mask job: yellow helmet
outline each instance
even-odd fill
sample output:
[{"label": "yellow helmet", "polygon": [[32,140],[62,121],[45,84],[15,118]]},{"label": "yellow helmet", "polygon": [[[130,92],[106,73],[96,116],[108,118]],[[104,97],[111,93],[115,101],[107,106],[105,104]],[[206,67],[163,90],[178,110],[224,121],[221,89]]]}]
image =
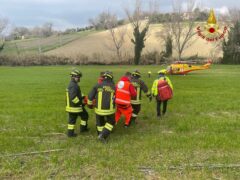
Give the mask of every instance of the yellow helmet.
[{"label": "yellow helmet", "polygon": [[167,70],[165,69],[161,69],[163,70],[159,70],[158,73],[159,74],[166,74],[167,72]]},{"label": "yellow helmet", "polygon": [[137,70],[136,70],[130,74],[133,74],[131,75],[137,77],[141,77],[141,73]]},{"label": "yellow helmet", "polygon": [[107,72],[104,72],[103,77],[113,79],[113,73],[109,71],[105,71]]},{"label": "yellow helmet", "polygon": [[79,70],[75,69],[71,71],[70,75],[73,77],[82,77],[82,74]]}]

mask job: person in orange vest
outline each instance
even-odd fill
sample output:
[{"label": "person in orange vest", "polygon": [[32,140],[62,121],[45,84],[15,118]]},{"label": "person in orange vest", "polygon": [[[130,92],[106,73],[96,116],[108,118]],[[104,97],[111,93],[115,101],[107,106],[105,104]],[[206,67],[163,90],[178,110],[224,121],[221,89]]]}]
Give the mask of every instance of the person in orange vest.
[{"label": "person in orange vest", "polygon": [[120,80],[117,84],[116,89],[115,101],[116,107],[115,120],[117,124],[122,114],[125,116],[125,123],[124,127],[126,128],[129,127],[133,109],[132,110],[131,101],[131,97],[135,97],[137,95],[136,91],[134,87],[131,83],[130,81],[130,77],[131,73],[127,72]]}]

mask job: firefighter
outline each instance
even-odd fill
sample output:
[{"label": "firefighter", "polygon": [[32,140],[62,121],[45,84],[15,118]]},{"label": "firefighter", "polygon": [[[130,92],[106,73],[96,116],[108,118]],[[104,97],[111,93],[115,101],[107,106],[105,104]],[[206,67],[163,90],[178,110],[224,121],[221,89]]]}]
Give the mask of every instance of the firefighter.
[{"label": "firefighter", "polygon": [[127,72],[120,80],[117,84],[116,89],[116,94],[115,101],[117,109],[116,111],[115,118],[116,123],[118,122],[122,113],[125,117],[125,122],[124,126],[125,128],[129,127],[130,123],[131,116],[132,114],[131,97],[135,97],[136,95],[136,91],[133,85],[131,84],[129,74],[131,73]]},{"label": "firefighter", "polygon": [[136,123],[135,121],[141,109],[141,99],[142,91],[144,92],[151,102],[152,99],[151,92],[148,91],[148,87],[146,85],[143,80],[139,79],[141,78],[141,74],[138,70],[134,70],[136,71],[132,72],[131,78],[131,82],[135,89],[137,93],[137,96],[131,98],[131,103],[133,110],[131,119],[130,123]]},{"label": "firefighter", "polygon": [[80,132],[86,132],[88,131],[87,124],[88,118],[88,114],[85,108],[83,103],[84,97],[81,92],[80,88],[78,84],[80,81],[81,76],[82,78],[82,73],[78,70],[74,69],[70,74],[71,78],[71,80],[67,89],[66,90],[66,110],[68,113],[69,114],[68,131],[67,133],[68,137],[75,137],[76,135],[74,131],[75,131],[75,126],[77,118],[79,115],[81,117],[80,128]]},{"label": "firefighter", "polygon": [[151,76],[151,71],[148,71],[148,78],[152,77]]},{"label": "firefighter", "polygon": [[[156,107],[157,111],[157,117],[160,117],[166,113],[167,109],[167,104],[168,100],[161,101],[159,97],[158,86],[159,81],[163,80],[167,81],[167,83],[171,88],[173,92],[173,86],[170,80],[166,75],[166,71],[167,72],[164,68],[163,70],[158,71],[158,77],[153,83],[152,90],[152,94],[155,98],[156,96],[157,109]],[[161,114],[161,105],[163,102],[163,109]]]},{"label": "firefighter", "polygon": [[93,109],[93,100],[96,99],[95,111],[96,115],[96,122],[98,137],[99,141],[106,142],[107,137],[109,136],[112,130],[115,123],[115,107],[114,103],[115,89],[115,85],[113,81],[113,75],[111,72],[107,71],[103,74],[103,80],[101,83],[97,83],[93,88],[89,94],[88,97],[88,106]]}]

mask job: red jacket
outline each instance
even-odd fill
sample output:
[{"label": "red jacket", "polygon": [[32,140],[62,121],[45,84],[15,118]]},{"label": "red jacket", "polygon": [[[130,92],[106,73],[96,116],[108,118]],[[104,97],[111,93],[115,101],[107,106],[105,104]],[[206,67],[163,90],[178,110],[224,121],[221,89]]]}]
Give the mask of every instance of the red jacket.
[{"label": "red jacket", "polygon": [[[137,96],[137,93],[133,85],[131,83],[129,86],[129,91],[131,96],[133,97]],[[120,80],[121,81],[126,81],[130,82],[129,78],[127,76],[123,76]]]},{"label": "red jacket", "polygon": [[125,76],[120,79],[121,80],[117,83],[116,90],[116,98],[115,100],[116,104],[121,104],[126,105],[130,104],[131,97],[135,97],[137,95],[136,91],[134,87],[131,83],[128,77]]}]

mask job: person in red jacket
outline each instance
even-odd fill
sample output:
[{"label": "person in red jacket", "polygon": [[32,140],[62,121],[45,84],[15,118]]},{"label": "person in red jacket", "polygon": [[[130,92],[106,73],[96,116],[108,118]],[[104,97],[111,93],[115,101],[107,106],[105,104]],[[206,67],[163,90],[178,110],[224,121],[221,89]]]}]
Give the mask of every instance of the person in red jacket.
[{"label": "person in red jacket", "polygon": [[130,126],[129,125],[132,113],[131,98],[131,97],[135,97],[137,95],[136,91],[134,87],[131,83],[129,74],[132,74],[128,72],[120,79],[121,80],[117,83],[116,90],[115,100],[116,108],[115,119],[116,123],[118,122],[122,114],[125,116],[125,125],[124,125],[126,128]]},{"label": "person in red jacket", "polygon": [[105,72],[100,72],[100,76],[98,78],[98,84],[102,83],[104,79],[103,75],[104,75]]}]

